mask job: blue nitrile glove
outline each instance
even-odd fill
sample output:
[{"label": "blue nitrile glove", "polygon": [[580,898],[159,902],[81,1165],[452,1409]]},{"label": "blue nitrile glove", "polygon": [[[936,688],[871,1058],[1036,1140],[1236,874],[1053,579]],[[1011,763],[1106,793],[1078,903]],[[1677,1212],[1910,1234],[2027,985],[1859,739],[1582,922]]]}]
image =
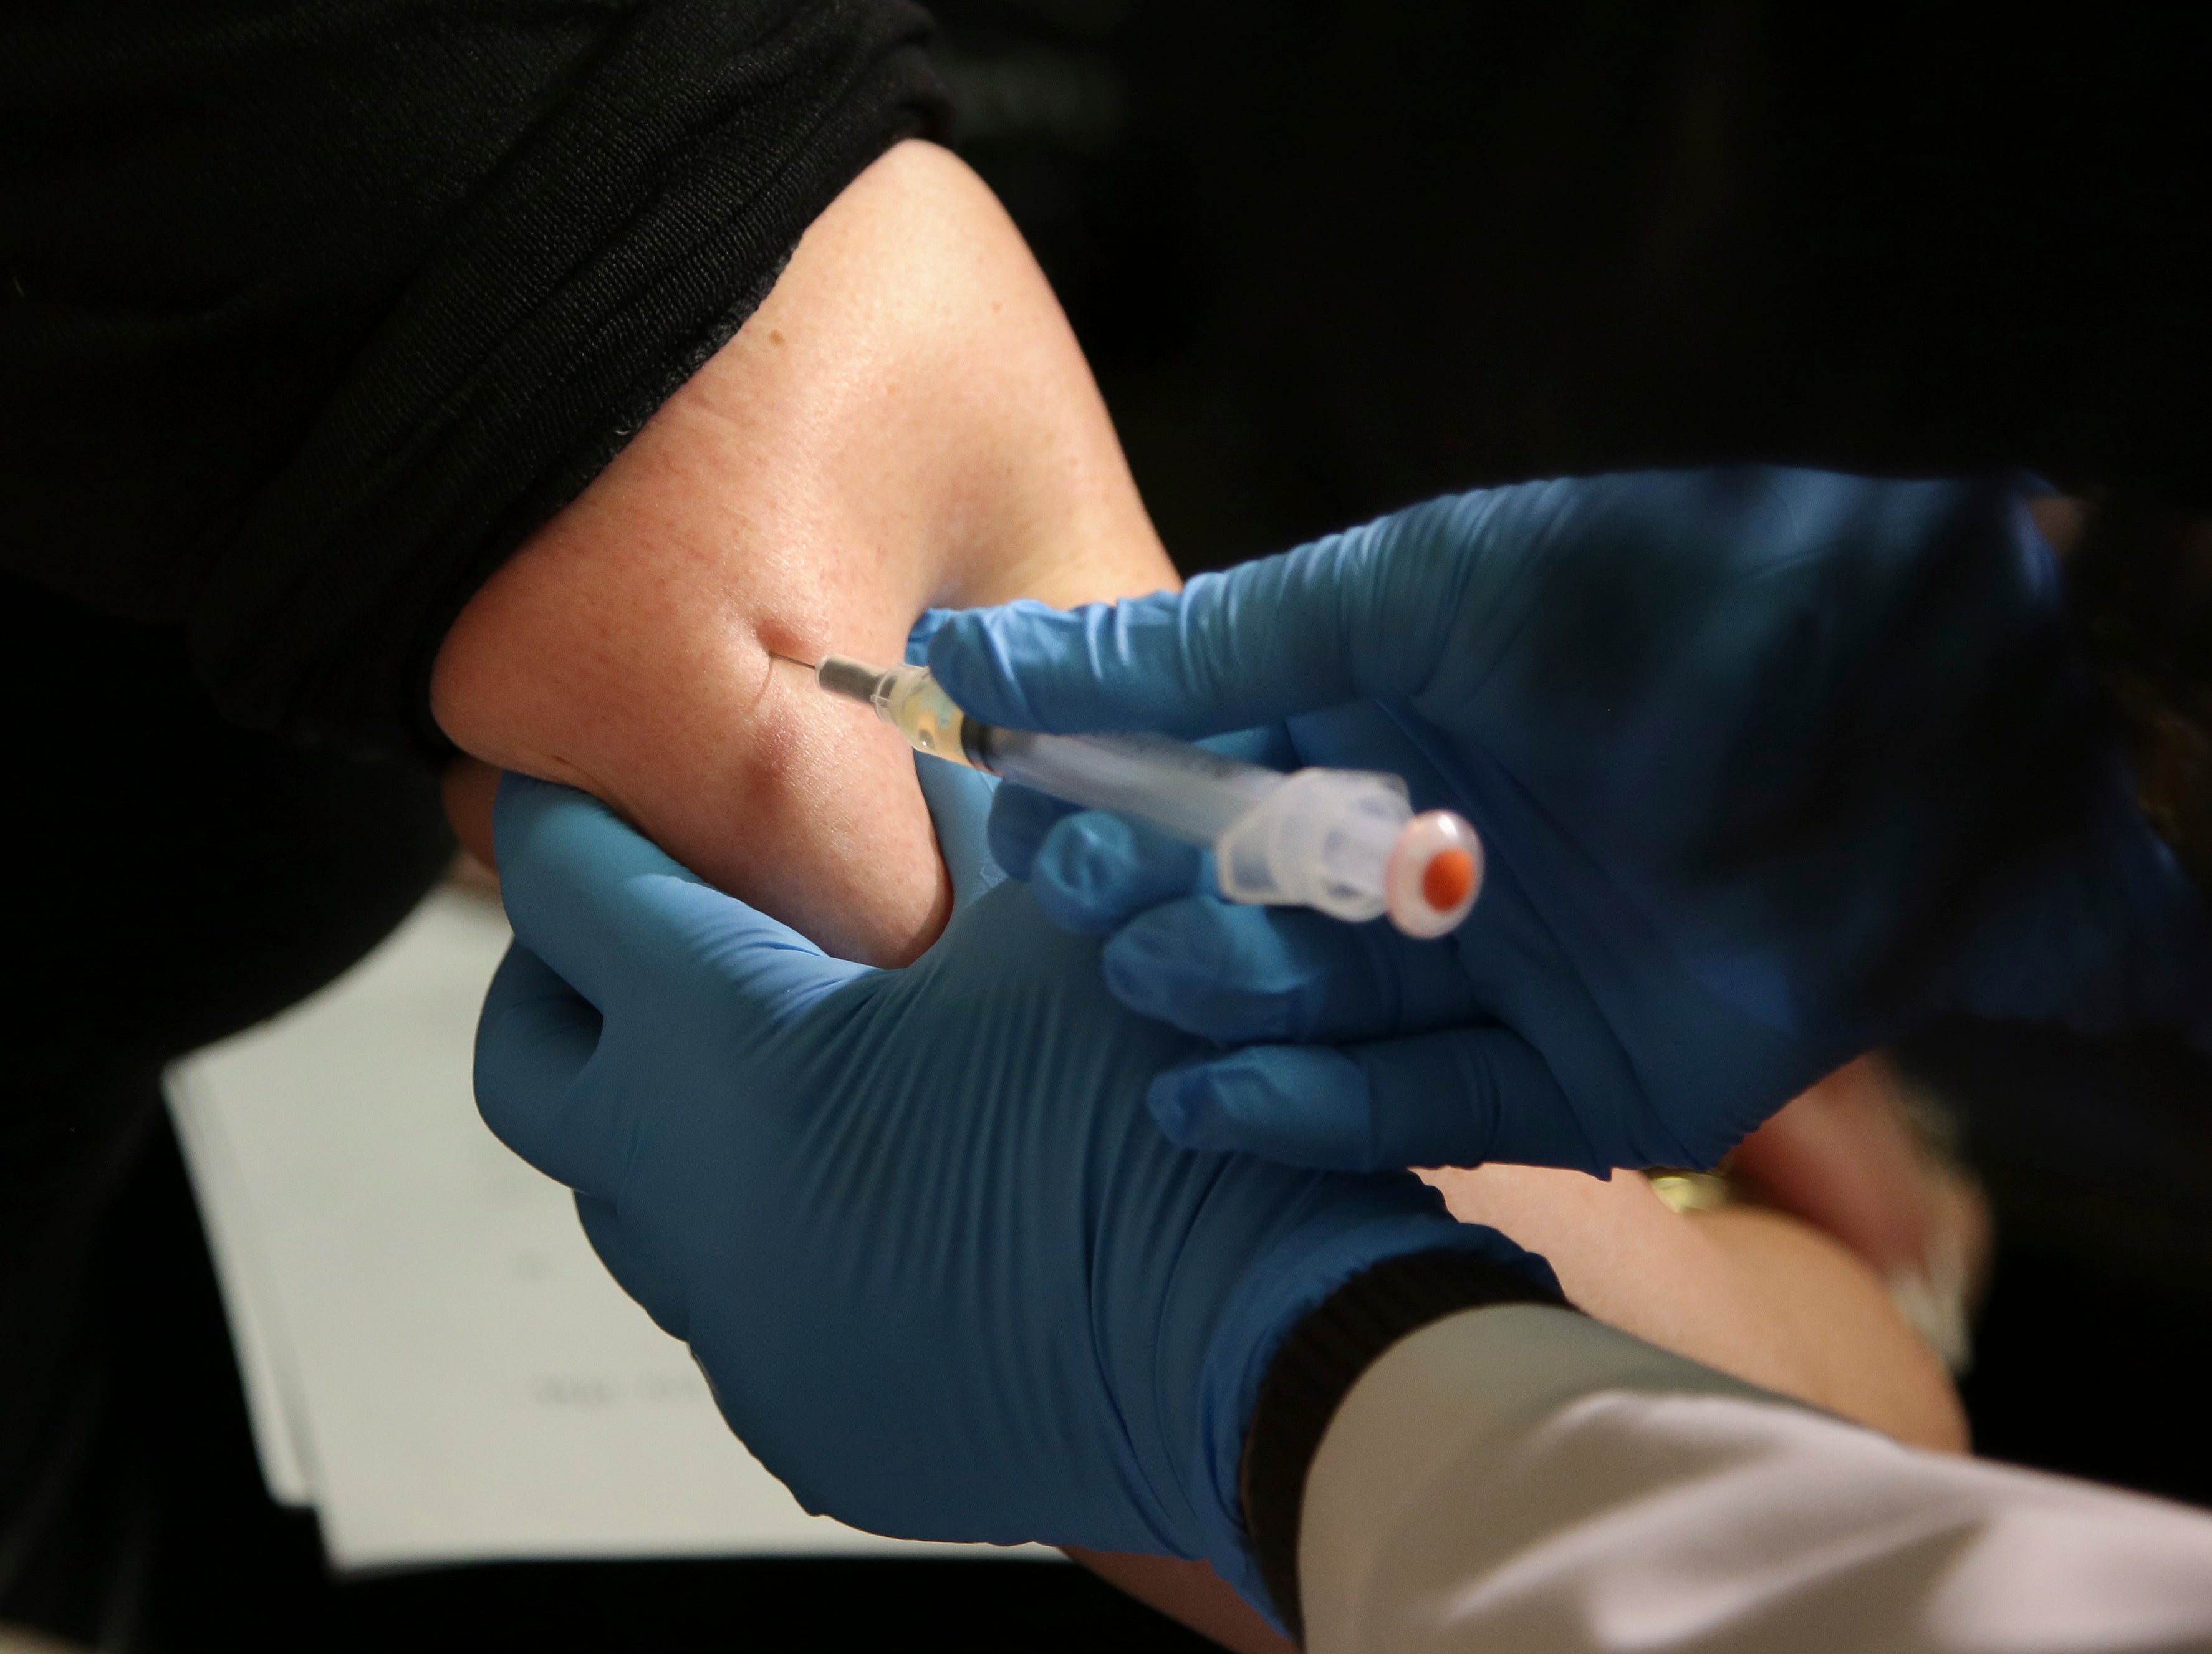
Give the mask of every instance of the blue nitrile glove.
[{"label": "blue nitrile glove", "polygon": [[[617,1280],[697,1357],[730,1426],[807,1508],[883,1534],[948,1540],[1048,1542],[1206,1559],[1267,1612],[1244,1548],[1237,1489],[1243,1439],[1263,1370],[1289,1325],[1340,1284],[1381,1259],[1437,1250],[1481,1255],[1556,1291],[1547,1266],[1492,1231],[1453,1222],[1436,1195],[1410,1177],[1312,1174],[1243,1156],[1192,1154],[1165,1141],[1143,1108],[1145,1085],[1196,1043],[1119,1006],[1099,980],[1099,943],[1053,928],[1018,882],[975,894],[973,865],[955,865],[964,899],[941,939],[910,969],[883,971],[831,960],[796,933],[702,883],[580,793],[507,776],[495,814],[503,897],[518,939],[490,988],[477,1043],[477,1088],[486,1122],[526,1160],[575,1189],[586,1231]],[[978,845],[988,794],[978,777],[921,759],[942,843]]]},{"label": "blue nitrile glove", "polygon": [[1146,727],[1191,737],[1272,723],[1276,761],[1399,769],[1420,806],[1457,808],[1484,836],[1489,881],[1469,921],[1442,943],[1185,893],[1211,887],[1204,857],[1103,816],[1055,817],[1036,797],[1003,788],[993,842],[1062,923],[1113,936],[1107,975],[1126,1004],[1240,1050],[1194,1061],[1153,1087],[1154,1113],[1177,1141],[1347,1169],[1504,1159],[1574,1166],[1711,1165],[1784,1100],[1860,1052],[1946,1013],[2063,1021],[2088,1031],[2158,1020],[2208,1039],[2212,1000],[2203,904],[2139,812],[2062,611],[2059,568],[2014,491],[1997,483],[1881,482],[1811,471],[1745,469],[1545,482],[1446,498],[1170,593],[1061,613],[1029,604],[951,617],[930,641],[930,666],[963,708],[990,722],[1064,732]]}]

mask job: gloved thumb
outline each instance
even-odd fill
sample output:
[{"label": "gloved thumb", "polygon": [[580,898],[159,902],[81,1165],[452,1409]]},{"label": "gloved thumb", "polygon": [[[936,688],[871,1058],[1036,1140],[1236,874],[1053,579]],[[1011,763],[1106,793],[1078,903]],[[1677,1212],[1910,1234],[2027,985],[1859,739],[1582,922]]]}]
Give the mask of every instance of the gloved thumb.
[{"label": "gloved thumb", "polygon": [[1285,1164],[1327,1171],[1370,1172],[1430,1166],[1472,1166],[1491,1160],[1583,1170],[1602,1177],[1610,1168],[1578,1125],[1574,1112],[1540,1054],[1509,1030],[1489,1026],[1345,1046],[1258,1045],[1168,1071],[1151,1083],[1147,1105],[1165,1135],[1182,1146],[1201,1151],[1247,1152]]},{"label": "gloved thumb", "polygon": [[1411,696],[1425,686],[1454,635],[1467,558],[1484,551],[1494,492],[1443,498],[1287,553],[1194,578],[1184,590],[1060,611],[1031,601],[951,615],[938,624],[927,647],[931,671],[963,710],[988,722],[1056,733],[1142,729],[1193,738],[1266,724],[1356,699]]}]

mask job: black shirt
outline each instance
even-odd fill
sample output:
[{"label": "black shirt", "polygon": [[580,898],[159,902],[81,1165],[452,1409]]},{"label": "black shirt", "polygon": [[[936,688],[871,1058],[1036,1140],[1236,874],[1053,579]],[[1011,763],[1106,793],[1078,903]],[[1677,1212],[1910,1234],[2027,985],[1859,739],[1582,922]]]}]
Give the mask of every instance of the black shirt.
[{"label": "black shirt", "polygon": [[530,532],[573,496],[759,302],[804,228],[860,169],[898,137],[936,128],[937,93],[921,46],[927,19],[902,0],[375,0],[283,6],[270,0],[54,2],[11,8],[0,25],[0,553],[6,569],[118,618],[185,625],[196,672],[230,719],[296,739],[370,751],[436,750],[424,686],[438,640],[474,588]]},{"label": "black shirt", "polygon": [[[0,1027],[0,1614],[115,1647],[240,1645],[199,1582],[245,1577],[264,1609],[319,1580],[312,1548],[259,1499],[235,1422],[222,1451],[170,1467],[174,1416],[236,1418],[237,1394],[219,1356],[179,1390],[173,1347],[221,1349],[211,1293],[173,1316],[163,1250],[194,1250],[173,1152],[159,1150],[161,1063],[288,1004],[343,969],[400,919],[452,856],[434,786],[416,763],[353,763],[327,750],[435,752],[425,686],[436,643],[477,583],[587,480],[758,302],[807,223],[884,147],[938,120],[920,11],[893,0],[28,0],[0,10],[0,706],[11,756],[0,951],[18,969]],[[204,1490],[218,1482],[246,1492],[210,1525]]]}]

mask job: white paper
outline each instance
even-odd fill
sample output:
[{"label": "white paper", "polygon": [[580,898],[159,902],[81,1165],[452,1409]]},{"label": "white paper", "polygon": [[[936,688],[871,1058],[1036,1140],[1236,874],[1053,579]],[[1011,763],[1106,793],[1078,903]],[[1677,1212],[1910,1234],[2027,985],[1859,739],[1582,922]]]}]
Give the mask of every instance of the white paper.
[{"label": "white paper", "polygon": [[332,1565],[346,1570],[472,1560],[683,1554],[908,1554],[1049,1557],[1051,1551],[888,1541],[806,1515],[726,1429],[685,1348],[660,1332],[607,1276],[582,1235],[568,1192],[515,1158],[480,1122],[469,1076],[477,1010],[509,933],[495,903],[449,890],[435,895],[379,951],[333,987],[275,1021],[197,1055],[172,1073],[171,1104],[214,1248],[265,1475],[276,1498],[316,1505]]},{"label": "white paper", "polygon": [[210,1246],[244,1385],[252,1429],[266,1486],[277,1503],[296,1508],[313,1504],[307,1421],[299,1410],[302,1393],[279,1319],[276,1287],[267,1274],[270,1261],[252,1229],[252,1206],[217,1110],[207,1104],[193,1072],[180,1067],[167,1078],[170,1109]]}]

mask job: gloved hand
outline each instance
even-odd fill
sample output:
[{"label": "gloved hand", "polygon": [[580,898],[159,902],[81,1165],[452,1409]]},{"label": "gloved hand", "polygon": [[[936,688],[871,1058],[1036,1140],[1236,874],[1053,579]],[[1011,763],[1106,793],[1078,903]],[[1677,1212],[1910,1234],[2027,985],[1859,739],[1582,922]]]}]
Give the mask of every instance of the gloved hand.
[{"label": "gloved hand", "polygon": [[1064,924],[1105,934],[1108,981],[1130,1006],[1240,1050],[1193,1060],[1152,1087],[1152,1110],[1176,1141],[1343,1169],[1506,1160],[1583,1167],[1711,1164],[1782,1103],[1858,1053],[1948,1012],[2063,1021],[2085,1031],[2163,1020],[2207,1039],[2212,1002],[2203,904],[2140,813],[2062,614],[2059,569],[2013,491],[1993,483],[1893,483],[1798,471],[1745,470],[1547,482],[1445,498],[1167,594],[1059,613],[1030,604],[951,616],[930,642],[931,668],[969,713],[997,724],[1063,732],[1143,728],[1194,737],[1266,724],[1274,760],[1399,770],[1421,806],[1459,809],[1484,836],[1489,879],[1473,915],[1441,943],[1213,899],[1205,857],[1105,816],[1057,814],[1033,795],[1002,788],[994,843]]},{"label": "gloved hand", "polygon": [[961,898],[945,936],[910,969],[883,972],[830,959],[795,933],[702,883],[580,793],[507,776],[495,813],[503,897],[518,938],[490,988],[477,1041],[477,1089],[490,1128],[532,1164],[574,1189],[585,1230],[617,1280],[698,1358],[729,1425],[807,1508],[887,1535],[1202,1556],[1267,1612],[1245,1552],[1237,1496],[1240,1454],[1258,1383],[1283,1333],[1334,1287],[1381,1259],[1437,1250],[1490,1258],[1556,1293],[1548,1268],[1493,1231],[1453,1222],[1436,1195],[1407,1175],[1358,1177],[1293,1171],[1248,1157],[1189,1154],[1159,1136],[1140,1100],[1154,1073],[1198,1049],[1191,1038],[1124,1010],[1103,988],[1097,943],[1049,927],[1021,884],[976,892],[987,790],[979,777],[924,758],[920,763]]}]

